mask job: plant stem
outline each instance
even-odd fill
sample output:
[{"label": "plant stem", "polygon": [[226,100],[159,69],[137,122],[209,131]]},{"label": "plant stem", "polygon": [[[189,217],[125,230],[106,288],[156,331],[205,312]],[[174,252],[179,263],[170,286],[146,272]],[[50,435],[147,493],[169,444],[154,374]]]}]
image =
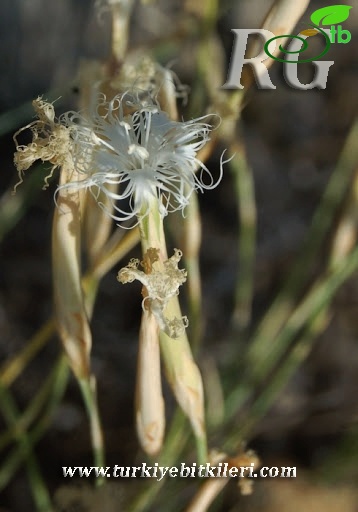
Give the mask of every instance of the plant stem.
[{"label": "plant stem", "polygon": [[358,269],[358,247],[353,252],[339,262],[331,273],[314,285],[290,316],[277,337],[275,345],[269,355],[262,354],[262,359],[258,360],[258,364],[244,380],[238,388],[231,392],[226,401],[227,419],[232,418],[235,413],[247,400],[258,386],[263,384],[278,362],[288,349],[287,361],[282,363],[274,380],[260,395],[252,412],[254,417],[259,410],[261,415],[267,408],[265,401],[270,405],[280,389],[283,382],[287,381],[288,377],[297,366],[297,361],[305,356],[307,348],[312,340],[310,336],[303,337],[294,347],[293,342],[306,326],[311,324],[322,312],[326,311],[339,287]]},{"label": "plant stem", "polygon": [[55,325],[53,319],[51,319],[46,322],[26,344],[23,350],[6,364],[4,364],[0,370],[0,381],[3,386],[10,386],[24,370],[28,364],[47,342],[50,337],[55,331]]},{"label": "plant stem", "polygon": [[39,466],[32,448],[32,444],[29,440],[27,433],[17,429],[17,424],[20,414],[9,390],[7,390],[4,386],[0,385],[0,406],[5,419],[9,426],[13,428],[23,457],[26,461],[27,468],[31,490],[34,498],[36,508],[38,512],[51,512],[52,506],[49,493],[43,480]]},{"label": "plant stem", "polygon": [[248,165],[244,152],[244,149],[237,144],[233,144],[232,149],[233,153],[236,153],[235,157],[230,161],[230,165],[233,175],[237,200],[239,221],[238,274],[235,295],[235,306],[232,319],[234,329],[241,330],[245,329],[250,324],[254,284],[255,249],[256,245],[256,211],[254,185],[252,172]]},{"label": "plant stem", "polygon": [[[61,400],[67,385],[69,374],[69,369],[67,359],[62,354],[52,373],[53,381],[53,385],[46,409],[31,432],[27,433],[28,444],[33,448],[47,429],[52,418],[56,408]],[[27,452],[24,452],[21,446],[17,446],[4,462],[0,470],[0,490],[4,488],[11,479],[23,460],[27,458]],[[15,424],[18,425],[19,421]]]},{"label": "plant stem", "polygon": [[[105,455],[103,434],[98,405],[96,387],[96,382],[94,377],[92,375],[88,378],[79,379],[78,382],[80,387],[90,423],[91,440],[94,459],[94,465],[100,467],[104,466],[105,462]],[[96,485],[101,486],[104,482],[103,478],[96,478]]]}]

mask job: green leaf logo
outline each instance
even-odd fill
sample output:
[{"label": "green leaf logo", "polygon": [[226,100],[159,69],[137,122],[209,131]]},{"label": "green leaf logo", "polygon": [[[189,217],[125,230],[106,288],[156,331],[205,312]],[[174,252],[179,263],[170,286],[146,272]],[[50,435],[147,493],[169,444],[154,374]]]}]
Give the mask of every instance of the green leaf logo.
[{"label": "green leaf logo", "polygon": [[351,6],[343,5],[334,5],[321,8],[313,12],[311,16],[311,21],[316,25],[322,24],[323,25],[332,25],[336,24],[341,23],[348,19]]}]

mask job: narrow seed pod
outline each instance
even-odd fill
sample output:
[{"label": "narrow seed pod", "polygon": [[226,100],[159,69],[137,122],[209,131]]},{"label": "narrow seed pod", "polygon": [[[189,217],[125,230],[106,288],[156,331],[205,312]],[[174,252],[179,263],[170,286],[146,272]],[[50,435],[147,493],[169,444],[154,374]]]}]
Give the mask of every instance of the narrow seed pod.
[{"label": "narrow seed pod", "polygon": [[[198,367],[194,361],[188,340],[185,331],[181,336],[174,340],[161,331],[160,335],[161,351],[167,379],[179,405],[190,421],[194,432],[197,438],[205,438],[205,427],[204,398],[202,378]],[[180,313],[180,309],[175,304],[179,302],[177,298],[172,298],[172,307],[168,306],[165,313],[172,312]]]},{"label": "narrow seed pod", "polygon": [[162,446],[165,429],[165,417],[164,402],[162,394],[160,362],[159,327],[153,314],[149,310],[144,309],[142,316],[139,339],[139,347],[137,371],[136,396],[136,425],[138,438],[143,449],[148,455],[154,456],[159,452]]},{"label": "narrow seed pod", "polygon": [[[64,349],[69,359],[69,363],[77,378],[87,378],[90,374],[91,333],[85,309],[81,284],[80,251],[81,228],[80,221],[80,211],[79,190],[63,189],[57,194],[57,207],[54,213],[52,232],[52,255],[55,316],[58,329]],[[77,173],[63,165],[61,171],[60,184],[68,183]]]}]

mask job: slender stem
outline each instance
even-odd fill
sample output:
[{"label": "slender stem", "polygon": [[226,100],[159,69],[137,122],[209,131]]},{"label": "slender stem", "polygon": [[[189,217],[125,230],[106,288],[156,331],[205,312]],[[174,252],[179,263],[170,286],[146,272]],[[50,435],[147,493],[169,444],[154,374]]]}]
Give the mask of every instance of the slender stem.
[{"label": "slender stem", "polygon": [[232,148],[235,157],[230,161],[230,165],[233,175],[237,200],[239,223],[240,227],[239,231],[238,266],[239,264],[235,296],[235,307],[233,315],[233,326],[240,330],[245,329],[250,324],[254,284],[255,247],[256,245],[256,212],[254,186],[252,172],[247,163],[243,148],[234,144]]},{"label": "slender stem", "polygon": [[23,350],[7,363],[2,366],[0,370],[0,381],[3,386],[10,386],[24,370],[28,364],[42,347],[46,344],[48,340],[55,331],[55,325],[53,319],[50,319],[39,329],[29,342],[27,342]]},{"label": "slender stem", "polygon": [[[69,374],[69,368],[65,356],[61,356],[52,373],[53,379],[53,386],[51,391],[51,395],[48,401],[46,409],[31,432],[27,433],[23,432],[22,433],[27,436],[27,441],[30,447],[34,447],[37,442],[42,436],[47,429],[53,417],[54,412],[62,398],[67,385]],[[19,444],[5,460],[2,465],[0,471],[0,490],[6,486],[24,459],[27,459],[27,454]],[[17,427],[14,429],[17,434]],[[19,424],[16,421],[16,426]]]},{"label": "slender stem", "polygon": [[17,424],[20,414],[9,390],[8,390],[0,384],[0,404],[2,412],[9,426],[13,428],[22,454],[26,461],[27,468],[31,489],[37,510],[40,512],[51,512],[52,506],[49,493],[42,477],[40,469],[27,434],[26,432],[17,429]]},{"label": "slender stem", "polygon": [[338,162],[324,193],[321,202],[314,215],[308,235],[303,245],[301,253],[287,279],[283,288],[277,298],[272,304],[258,327],[248,350],[247,363],[250,367],[257,367],[264,353],[270,355],[273,345],[277,344],[277,335],[294,308],[297,298],[307,284],[307,280],[310,275],[306,270],[312,270],[314,259],[317,254],[328,231],[332,225],[335,215],[347,190],[353,174],[358,156],[358,147],[357,143],[358,131],[358,119],[353,125]]},{"label": "slender stem", "polygon": [[264,416],[275,401],[277,397],[294,373],[307,357],[311,351],[317,338],[324,330],[327,326],[329,319],[329,304],[327,304],[323,311],[319,313],[316,317],[309,321],[306,329],[286,358],[273,375],[268,384],[257,397],[251,405],[247,416],[240,425],[239,428],[235,427],[232,433],[227,436],[224,445],[224,449],[228,451],[235,450],[242,441],[253,437],[255,433],[255,427],[260,419]]},{"label": "slender stem", "polygon": [[198,352],[202,336],[202,306],[200,265],[199,260],[202,232],[199,206],[197,194],[192,194],[187,209],[186,217],[182,219],[183,227],[183,248],[185,264],[188,274],[187,286],[190,317],[189,333],[194,353]]},{"label": "slender stem", "polygon": [[[104,466],[105,462],[105,455],[103,434],[99,411],[97,397],[95,377],[91,376],[88,378],[80,379],[78,380],[90,423],[90,429],[92,446],[94,458],[94,465],[100,467]],[[103,478],[99,478],[95,480],[98,486],[103,484],[104,482]]]},{"label": "slender stem", "polygon": [[[140,235],[139,228],[135,227],[124,234],[121,230],[116,230],[101,250],[96,260],[93,264],[93,267],[89,273],[85,276],[84,280],[93,276],[99,280],[115,265],[131,250],[140,242]],[[85,284],[83,283],[85,289]]]},{"label": "slender stem", "polygon": [[61,357],[60,363],[58,363],[50,373],[46,380],[32,400],[25,411],[17,421],[17,427],[15,432],[12,428],[0,435],[0,451],[9,444],[19,431],[24,432],[26,431],[34,420],[40,413],[52,393],[52,389],[55,384],[59,370],[58,366],[64,364]]},{"label": "slender stem", "polygon": [[[231,392],[226,401],[227,415],[227,419],[233,416],[236,412],[250,396],[252,392],[258,385],[263,383],[286,350],[292,350],[292,344],[297,335],[319,315],[324,309],[328,307],[338,289],[358,268],[358,247],[352,253],[337,264],[333,272],[314,285],[288,319],[278,336],[274,347],[269,355],[263,354],[261,359],[258,362],[258,366],[252,369],[251,373],[245,378],[240,387]],[[286,371],[286,367],[283,364],[282,371]],[[264,389],[264,394],[268,391]]]}]

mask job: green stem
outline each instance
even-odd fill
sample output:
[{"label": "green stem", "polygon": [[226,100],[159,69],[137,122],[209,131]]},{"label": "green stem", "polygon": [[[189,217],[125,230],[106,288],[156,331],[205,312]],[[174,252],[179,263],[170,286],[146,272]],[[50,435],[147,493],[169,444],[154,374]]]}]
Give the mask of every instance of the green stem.
[{"label": "green stem", "polygon": [[[94,376],[90,376],[89,378],[79,379],[78,381],[81,391],[90,423],[91,440],[95,466],[102,467],[105,465],[105,455],[103,434],[98,405],[96,388],[96,384]],[[104,482],[104,478],[96,478],[96,485],[101,486]]]},{"label": "green stem", "polygon": [[[67,385],[69,374],[69,368],[65,357],[61,356],[52,373],[53,377],[53,385],[46,409],[41,417],[32,431],[28,433],[20,431],[20,434],[27,436],[27,441],[29,449],[33,447],[43,435],[52,420],[54,412],[62,398]],[[0,469],[0,491],[6,486],[11,479],[23,460],[27,458],[27,452],[21,446],[17,446],[13,451],[5,460]],[[18,422],[16,423],[15,433],[17,428]],[[52,510],[46,508],[42,510]]]},{"label": "green stem", "polygon": [[310,229],[300,255],[293,269],[290,273],[284,287],[265,315],[255,334],[248,350],[247,359],[247,365],[252,368],[257,367],[264,354],[269,355],[272,351],[273,346],[277,344],[277,335],[295,306],[297,298],[307,284],[310,275],[306,270],[312,270],[314,258],[317,254],[328,231],[332,225],[335,215],[347,190],[353,174],[358,156],[358,147],[357,143],[358,133],[358,120],[352,127],[344,148],[317,210],[313,218]]},{"label": "green stem", "polygon": [[262,391],[250,406],[247,417],[242,422],[239,427],[235,426],[234,430],[226,438],[224,448],[228,452],[236,450],[243,441],[253,437],[255,433],[255,427],[260,419],[264,416],[275,401],[280,393],[293,375],[309,354],[317,338],[327,326],[329,318],[328,309],[328,304],[325,309],[314,318],[312,319],[304,333],[296,343],[286,358],[273,375],[268,384]]},{"label": "green stem", "polygon": [[231,418],[250,396],[257,386],[263,383],[277,363],[287,350],[292,350],[292,344],[295,339],[306,326],[310,324],[323,310],[329,306],[335,294],[339,288],[358,268],[358,247],[351,254],[337,264],[334,271],[314,285],[288,319],[278,336],[270,354],[263,354],[256,367],[251,369],[250,374],[246,376],[242,384],[229,395],[226,402],[227,414],[227,418]]},{"label": "green stem", "polygon": [[17,427],[15,432],[12,428],[0,435],[0,451],[9,444],[19,431],[23,433],[28,429],[31,424],[40,413],[47,401],[51,395],[53,386],[54,386],[57,378],[60,366],[65,363],[61,362],[55,366],[40,389],[34,397],[25,411],[17,421]]},{"label": "green stem", "polygon": [[29,363],[48,341],[50,337],[55,331],[55,324],[52,318],[46,322],[26,344],[23,350],[0,369],[0,381],[3,386],[10,386],[23,371]]},{"label": "green stem", "polygon": [[17,429],[17,423],[20,416],[17,406],[9,390],[8,390],[0,384],[0,395],[1,409],[4,417],[8,425],[14,430],[23,458],[26,459],[27,470],[31,489],[35,503],[36,510],[40,512],[49,512],[53,510],[49,493],[44,482],[36,457],[32,449],[32,445],[28,438],[27,433]]},{"label": "green stem", "polygon": [[202,234],[201,221],[198,198],[196,194],[192,194],[187,208],[186,217],[181,220],[183,227],[183,236],[184,258],[185,264],[188,274],[187,286],[190,317],[189,333],[194,353],[198,352],[202,337],[202,308],[201,285],[200,264],[199,259]]},{"label": "green stem", "polygon": [[233,175],[237,200],[239,221],[238,274],[235,295],[235,307],[233,315],[233,326],[235,329],[242,330],[249,326],[251,318],[251,311],[254,287],[254,274],[255,258],[256,236],[256,211],[254,185],[252,172],[248,165],[243,148],[234,144],[232,148],[235,157],[230,161],[230,165]]}]

